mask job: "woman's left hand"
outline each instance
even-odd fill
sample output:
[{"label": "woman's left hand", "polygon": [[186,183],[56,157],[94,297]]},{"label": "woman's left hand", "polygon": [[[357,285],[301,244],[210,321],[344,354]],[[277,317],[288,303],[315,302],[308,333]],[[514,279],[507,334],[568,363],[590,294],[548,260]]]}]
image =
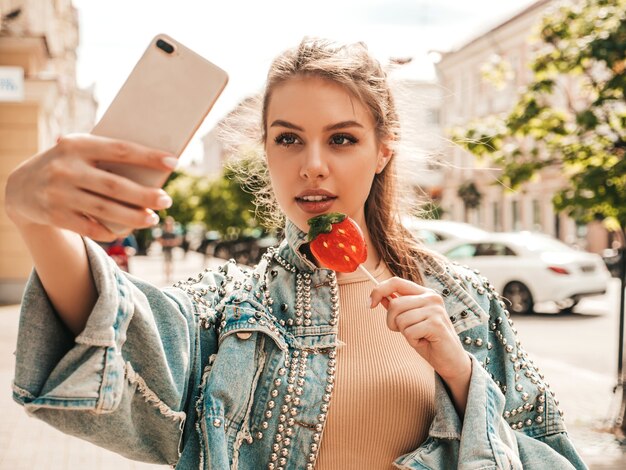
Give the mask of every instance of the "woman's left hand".
[{"label": "woman's left hand", "polygon": [[373,308],[382,302],[387,310],[387,324],[390,329],[401,333],[412,347],[427,361],[449,386],[453,386],[457,383],[468,384],[471,373],[471,361],[453,327],[441,296],[433,290],[404,279],[394,277],[382,282],[374,288],[371,295]]}]

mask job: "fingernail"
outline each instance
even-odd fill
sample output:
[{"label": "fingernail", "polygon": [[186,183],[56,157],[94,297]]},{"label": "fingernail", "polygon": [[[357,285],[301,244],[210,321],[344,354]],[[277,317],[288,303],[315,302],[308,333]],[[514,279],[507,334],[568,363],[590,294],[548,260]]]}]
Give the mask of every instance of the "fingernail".
[{"label": "fingernail", "polygon": [[146,222],[152,225],[156,225],[159,221],[160,220],[158,215],[156,213],[152,212],[150,212],[146,217]]},{"label": "fingernail", "polygon": [[164,193],[164,194],[160,195],[157,201],[158,207],[163,208],[168,208],[171,206],[173,202],[170,196]]},{"label": "fingernail", "polygon": [[173,169],[176,168],[178,161],[178,159],[172,156],[168,156],[168,157],[163,158],[162,163],[169,168]]},{"label": "fingernail", "polygon": [[369,306],[369,308],[373,308],[374,306],[374,299],[370,297]]}]

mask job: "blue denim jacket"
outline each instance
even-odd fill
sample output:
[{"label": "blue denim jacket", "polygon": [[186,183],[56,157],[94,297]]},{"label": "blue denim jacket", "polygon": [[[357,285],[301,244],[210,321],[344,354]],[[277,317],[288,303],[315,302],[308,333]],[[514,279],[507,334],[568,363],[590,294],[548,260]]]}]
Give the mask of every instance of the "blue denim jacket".
[{"label": "blue denim jacket", "polygon": [[[306,235],[288,223],[287,238],[278,249],[271,250],[253,271],[244,271],[232,262],[163,290],[119,270],[94,242],[84,239],[99,296],[83,332],[75,338],[56,316],[35,271],[24,294],[17,347],[13,397],[31,414],[66,432],[134,459],[171,465],[184,469],[314,469],[334,386],[339,308],[338,285],[333,271],[316,268],[298,251]],[[436,413],[425,442],[414,451],[398,457],[393,464],[399,469],[586,469],[567,436],[557,401],[534,364],[517,340],[505,305],[486,279],[464,267],[432,261],[423,265],[424,285],[442,295],[448,314],[472,359],[473,369],[464,421],[460,419],[443,382],[437,377],[435,395]]]}]

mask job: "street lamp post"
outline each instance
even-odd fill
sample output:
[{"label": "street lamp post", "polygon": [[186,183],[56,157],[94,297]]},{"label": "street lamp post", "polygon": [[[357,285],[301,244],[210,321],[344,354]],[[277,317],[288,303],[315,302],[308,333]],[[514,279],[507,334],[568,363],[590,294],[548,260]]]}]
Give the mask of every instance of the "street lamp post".
[{"label": "street lamp post", "polygon": [[620,291],[619,316],[619,331],[618,354],[618,382],[616,386],[616,390],[619,394],[621,390],[621,400],[619,412],[616,422],[616,430],[619,434],[620,440],[626,441],[626,382],[624,379],[623,362],[624,354],[624,339],[625,307],[626,273],[626,248],[623,243],[618,251],[619,255]]}]

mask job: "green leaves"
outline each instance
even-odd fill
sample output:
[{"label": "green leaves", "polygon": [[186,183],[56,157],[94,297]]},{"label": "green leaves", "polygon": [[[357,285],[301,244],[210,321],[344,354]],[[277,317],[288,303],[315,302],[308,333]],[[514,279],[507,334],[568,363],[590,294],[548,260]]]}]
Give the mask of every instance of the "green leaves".
[{"label": "green leaves", "polygon": [[172,215],[177,221],[184,225],[193,222],[202,222],[208,230],[216,230],[225,235],[230,234],[235,236],[259,226],[259,222],[254,217],[255,208],[253,202],[253,196],[248,192],[235,180],[233,172],[226,169],[223,174],[213,179],[181,173],[169,181],[164,188],[173,199],[173,204],[167,211],[167,215]]},{"label": "green leaves", "polygon": [[346,218],[346,214],[334,212],[336,213],[321,214],[312,218],[307,221],[310,227],[308,234],[308,242],[312,241],[321,233],[331,233],[333,224],[341,223]]},{"label": "green leaves", "polygon": [[555,209],[569,213],[580,221],[588,221],[598,214],[617,220],[626,228],[626,169],[624,160],[626,134],[626,0],[583,0],[572,4],[562,5],[547,14],[539,26],[540,45],[531,65],[534,76],[519,96],[517,102],[506,116],[494,116],[453,132],[454,141],[480,158],[489,158],[504,170],[500,180],[513,188],[522,185],[547,166],[558,166],[566,177],[566,185],[554,198]]}]

